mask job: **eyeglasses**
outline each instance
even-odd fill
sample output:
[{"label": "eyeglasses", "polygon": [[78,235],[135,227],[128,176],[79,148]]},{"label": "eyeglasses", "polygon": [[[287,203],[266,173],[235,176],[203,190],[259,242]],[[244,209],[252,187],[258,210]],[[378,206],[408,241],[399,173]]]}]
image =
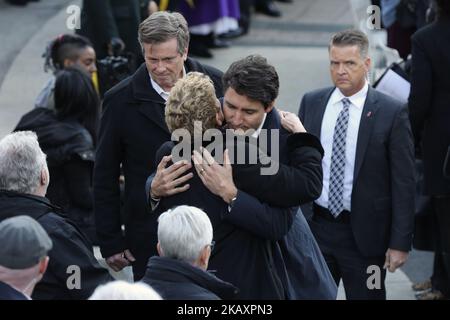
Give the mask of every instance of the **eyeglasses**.
[{"label": "eyeglasses", "polygon": [[215,245],[215,242],[216,241],[212,240],[209,246],[210,246],[211,253],[214,249]]}]

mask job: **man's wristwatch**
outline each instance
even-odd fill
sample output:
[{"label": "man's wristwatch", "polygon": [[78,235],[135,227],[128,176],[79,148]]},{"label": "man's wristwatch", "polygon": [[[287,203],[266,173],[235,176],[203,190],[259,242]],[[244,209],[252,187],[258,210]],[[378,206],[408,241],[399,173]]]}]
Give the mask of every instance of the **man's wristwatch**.
[{"label": "man's wristwatch", "polygon": [[151,199],[155,201],[156,202],[160,201],[160,197],[153,196],[155,195],[152,193],[152,190],[150,186],[150,193],[149,191],[150,199]]},{"label": "man's wristwatch", "polygon": [[234,197],[233,197],[228,205],[228,211],[230,212],[232,209],[237,198],[236,196]]}]

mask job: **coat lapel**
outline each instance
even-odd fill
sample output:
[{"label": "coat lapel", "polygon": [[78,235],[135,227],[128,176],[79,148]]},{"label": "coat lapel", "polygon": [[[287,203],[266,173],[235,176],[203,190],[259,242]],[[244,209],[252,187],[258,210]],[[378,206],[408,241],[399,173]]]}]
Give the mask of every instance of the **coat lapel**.
[{"label": "coat lapel", "polygon": [[282,133],[282,129],[280,119],[275,107],[267,114],[262,128],[263,130],[267,130],[266,141],[266,146],[264,149],[261,145],[259,137],[258,136],[257,142],[258,140],[258,145],[261,149],[262,150],[267,153],[267,155],[271,156],[272,145],[271,132],[272,129],[281,130],[278,132],[280,136]]},{"label": "coat lapel", "polygon": [[134,99],[140,103],[139,110],[143,115],[161,128],[165,131],[169,133],[167,126],[165,122],[164,114],[165,102],[163,98],[154,90],[151,84],[150,78],[145,64],[142,64],[136,72],[133,78],[132,83],[133,93]]},{"label": "coat lapel", "polygon": [[262,128],[263,129],[269,130],[274,129],[279,129],[281,128],[281,124],[280,119],[275,107],[268,113],[267,113],[265,121]]},{"label": "coat lapel", "polygon": [[376,91],[369,86],[366,100],[363,108],[358,134],[358,138],[357,142],[355,159],[354,178],[354,185],[357,180],[359,172],[361,168],[367,148],[372,131],[375,120],[376,111],[377,111],[379,107],[378,102],[376,95]]},{"label": "coat lapel", "polygon": [[310,123],[310,133],[316,136],[320,139],[321,132],[321,128],[323,120],[324,113],[329,99],[335,88],[334,87],[332,88],[326,92],[317,100],[317,104],[311,108],[312,116],[311,115],[312,120]]}]

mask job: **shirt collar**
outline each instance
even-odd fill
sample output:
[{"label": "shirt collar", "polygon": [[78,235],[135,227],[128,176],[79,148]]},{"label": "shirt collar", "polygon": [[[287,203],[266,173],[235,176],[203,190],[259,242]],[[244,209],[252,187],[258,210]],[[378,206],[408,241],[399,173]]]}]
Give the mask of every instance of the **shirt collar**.
[{"label": "shirt collar", "polygon": [[267,115],[267,113],[264,113],[263,119],[260,125],[256,131],[251,135],[254,138],[258,138],[259,136],[266,119]]},{"label": "shirt collar", "polygon": [[342,101],[342,99],[347,98],[350,100],[351,104],[357,107],[358,108],[362,109],[364,105],[368,90],[368,83],[366,80],[365,84],[362,89],[353,95],[349,97],[347,97],[341,92],[339,88],[336,88],[332,94],[330,98],[330,102],[332,105],[338,103]]},{"label": "shirt collar", "polygon": [[[166,101],[168,99],[170,92],[164,91],[156,81],[154,81],[150,73],[149,74],[151,84],[154,90]],[[183,67],[183,79],[186,75],[186,70],[184,66]]]}]

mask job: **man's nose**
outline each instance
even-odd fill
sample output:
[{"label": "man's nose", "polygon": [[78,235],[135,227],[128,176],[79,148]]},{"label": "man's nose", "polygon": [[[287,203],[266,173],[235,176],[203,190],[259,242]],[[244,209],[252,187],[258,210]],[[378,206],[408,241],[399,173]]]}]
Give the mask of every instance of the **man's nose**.
[{"label": "man's nose", "polygon": [[165,62],[164,62],[161,60],[160,62],[159,60],[156,67],[158,71],[164,71],[166,68]]},{"label": "man's nose", "polygon": [[339,64],[338,73],[341,74],[341,75],[346,73],[346,70],[344,64]]},{"label": "man's nose", "polygon": [[241,112],[237,111],[237,113],[236,111],[233,117],[233,125],[237,126],[243,123],[243,118]]}]

